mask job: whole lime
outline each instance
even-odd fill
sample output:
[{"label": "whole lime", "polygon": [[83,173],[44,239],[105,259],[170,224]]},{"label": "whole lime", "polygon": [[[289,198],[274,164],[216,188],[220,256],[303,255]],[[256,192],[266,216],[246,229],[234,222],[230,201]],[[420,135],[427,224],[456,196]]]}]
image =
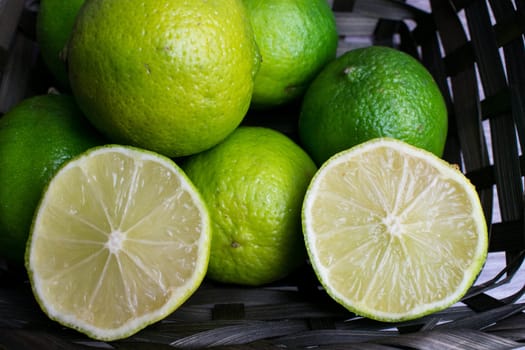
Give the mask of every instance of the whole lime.
[{"label": "whole lime", "polygon": [[269,128],[241,126],[224,141],[211,149],[188,158],[181,166],[201,193],[208,206],[212,223],[212,241],[208,277],[219,282],[247,285],[260,285],[280,279],[305,262],[305,250],[301,227],[301,209],[303,198],[310,180],[316,171],[316,167],[312,160],[297,144],[280,132]]},{"label": "whole lime", "polygon": [[72,31],[76,17],[80,8],[85,0],[41,0],[36,23],[36,37],[40,50],[43,61],[57,80],[61,87],[69,88],[69,81],[65,61],[65,48]]},{"label": "whole lime", "polygon": [[85,3],[78,15],[68,47],[68,64],[71,87],[80,107],[93,124],[114,142],[132,145],[158,152],[170,157],[186,156],[209,148],[221,141],[238,126],[249,108],[253,87],[253,82],[259,63],[259,56],[250,23],[241,0],[221,0],[199,1],[177,0],[162,2],[151,0],[93,0]]},{"label": "whole lime", "polygon": [[373,138],[380,137],[392,137],[429,151],[439,156],[443,153],[448,128],[447,111],[444,99],[433,77],[419,61],[403,52],[392,48],[377,46],[372,46],[349,51],[327,65],[311,84],[304,97],[299,118],[299,132],[302,145],[319,165],[336,153]]},{"label": "whole lime", "polygon": [[102,144],[104,140],[83,116],[72,97],[67,95],[40,95],[24,100],[0,118],[0,255],[18,263],[23,261],[26,242],[36,206],[47,183],[61,165],[66,161],[93,146]]},{"label": "whole lime", "polygon": [[263,108],[272,107],[284,104],[302,95],[311,81],[326,64],[335,58],[338,41],[338,35],[334,15],[326,0],[244,0],[252,25],[255,35],[255,39],[260,51],[262,58],[260,69],[256,77],[252,102],[252,106],[256,108]]}]

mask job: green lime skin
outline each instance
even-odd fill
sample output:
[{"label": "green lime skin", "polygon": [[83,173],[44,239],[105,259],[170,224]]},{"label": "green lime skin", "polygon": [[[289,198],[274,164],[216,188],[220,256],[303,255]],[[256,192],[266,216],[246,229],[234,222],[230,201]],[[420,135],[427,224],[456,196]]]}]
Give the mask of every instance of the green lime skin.
[{"label": "green lime skin", "polygon": [[448,115],[443,96],[431,74],[418,60],[396,49],[378,46],[372,46],[348,51],[327,65],[311,84],[304,97],[299,118],[299,133],[302,145],[315,161],[319,165],[336,153],[376,137],[392,137],[429,151],[440,157],[443,153],[448,129]]},{"label": "green lime skin", "polygon": [[251,105],[252,109],[268,109],[285,104],[303,95],[311,81],[327,63],[335,58],[338,44],[338,36],[334,14],[325,0],[243,0],[249,15],[255,35],[255,39],[262,57],[260,68],[256,76]]},{"label": "green lime skin", "polygon": [[115,143],[135,146],[160,153],[171,158],[187,156],[212,147],[228,136],[242,121],[249,108],[255,75],[259,65],[259,55],[250,23],[242,0],[224,0],[202,1],[174,0],[162,2],[155,0],[90,0],[83,5],[77,16],[75,27],[68,44],[67,55],[68,72],[72,91],[80,108],[95,127]]},{"label": "green lime skin", "polygon": [[74,27],[75,19],[85,0],[41,0],[36,23],[36,37],[40,50],[42,58],[44,62],[59,84],[60,88],[70,89],[68,75],[66,67],[65,58],[66,54],[64,50]]},{"label": "green lime skin", "polygon": [[213,280],[224,283],[257,286],[273,282],[286,276],[307,260],[301,225],[301,210],[303,198],[310,180],[317,169],[313,161],[297,144],[280,132],[269,128],[241,126],[220,144],[211,149],[188,158],[181,166],[201,193],[209,209],[212,222],[212,238],[210,259],[207,276]]},{"label": "green lime skin", "polygon": [[104,140],[87,121],[79,110],[73,98],[68,95],[40,95],[24,100],[0,118],[0,255],[17,264],[23,264],[26,243],[36,208],[46,185],[59,167],[66,161],[91,147],[103,144]]}]

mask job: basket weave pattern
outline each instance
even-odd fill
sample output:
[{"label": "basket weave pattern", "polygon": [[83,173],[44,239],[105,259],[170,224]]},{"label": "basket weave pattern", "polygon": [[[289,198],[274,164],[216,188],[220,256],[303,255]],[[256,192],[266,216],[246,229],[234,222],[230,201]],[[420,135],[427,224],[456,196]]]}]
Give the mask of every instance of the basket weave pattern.
[{"label": "basket weave pattern", "polygon": [[[340,36],[339,53],[357,47],[373,44],[393,46],[418,58],[432,72],[444,95],[449,109],[450,127],[444,158],[458,165],[477,188],[489,223],[490,251],[505,255],[506,267],[487,282],[473,286],[461,304],[412,322],[385,324],[357,317],[336,304],[320,289],[311,268],[307,266],[285,280],[262,288],[248,288],[218,285],[206,281],[192,298],[166,319],[125,340],[109,343],[96,342],[50,321],[35,303],[22,272],[0,261],[0,348],[11,349],[54,348],[67,349],[112,348],[117,349],[191,349],[209,347],[228,349],[273,349],[318,347],[322,349],[513,349],[525,343],[525,305],[519,301],[525,288],[499,299],[489,296],[487,292],[502,287],[516,275],[525,256],[525,235],[522,169],[525,165],[521,150],[525,149],[525,0],[437,0],[419,1],[427,5],[422,9],[396,0],[331,0],[330,4],[336,16]],[[0,0],[0,116],[25,97],[44,92],[50,87],[50,76],[42,67],[34,37],[34,24],[39,1]]]}]

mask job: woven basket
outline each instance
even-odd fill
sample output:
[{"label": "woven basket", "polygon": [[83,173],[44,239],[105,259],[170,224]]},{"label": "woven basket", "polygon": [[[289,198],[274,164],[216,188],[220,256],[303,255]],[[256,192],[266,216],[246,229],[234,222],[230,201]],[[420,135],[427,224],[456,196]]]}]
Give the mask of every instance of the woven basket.
[{"label": "woven basket", "polygon": [[[97,342],[51,321],[40,311],[33,298],[23,271],[0,260],[0,349],[56,348],[61,349],[158,349],[215,347],[225,349],[273,349],[318,347],[322,349],[514,349],[525,341],[525,305],[520,302],[525,286],[519,285],[513,291],[506,293],[508,285],[525,273],[520,268],[525,252],[522,164],[521,149],[525,148],[525,53],[524,49],[525,17],[525,0],[413,0],[406,3],[390,0],[329,0],[336,16],[340,38],[339,53],[357,47],[373,44],[393,46],[418,58],[431,72],[440,86],[448,104],[450,123],[449,137],[444,158],[459,165],[478,189],[489,225],[491,255],[502,256],[502,269],[496,269],[488,263],[484,271],[494,271],[482,282],[478,282],[460,303],[444,311],[411,322],[386,324],[355,316],[335,303],[320,289],[311,268],[307,266],[283,281],[261,288],[248,288],[218,285],[205,281],[195,295],[169,317],[125,340],[109,343]],[[24,97],[46,92],[53,80],[41,63],[34,37],[34,24],[39,1],[0,0],[0,116]]]}]

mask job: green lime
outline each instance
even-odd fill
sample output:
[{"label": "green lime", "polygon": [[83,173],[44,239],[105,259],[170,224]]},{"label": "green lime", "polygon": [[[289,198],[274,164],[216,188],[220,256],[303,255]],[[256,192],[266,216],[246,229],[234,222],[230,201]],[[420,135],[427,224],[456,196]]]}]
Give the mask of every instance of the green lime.
[{"label": "green lime", "polygon": [[100,340],[114,340],[129,336],[172,313],[196,290],[205,276],[210,246],[210,220],[205,204],[198,192],[178,166],[171,159],[146,150],[116,145],[109,145],[90,149],[66,163],[57,172],[47,186],[35,216],[26,254],[26,266],[35,297],[46,314],[52,319]]},{"label": "green lime", "polygon": [[75,19],[84,1],[85,0],[41,0],[36,23],[36,37],[40,50],[42,58],[49,69],[62,87],[69,88],[69,81],[65,61],[65,48],[74,26]]},{"label": "green lime", "polygon": [[488,243],[487,225],[477,192],[472,184],[458,169],[431,153],[396,139],[380,138],[368,141],[336,154],[323,164],[312,180],[304,199],[303,212],[303,226],[306,244],[312,266],[327,293],[345,307],[359,315],[382,321],[392,322],[412,320],[446,308],[457,302],[471,287],[482,268],[487,255]]},{"label": "green lime", "polygon": [[388,47],[372,46],[349,51],[327,65],[312,83],[304,97],[299,120],[299,131],[302,144],[316,162],[320,164],[336,153],[373,138],[380,137],[390,137],[402,140],[440,156],[443,152],[448,128],[447,111],[443,96],[432,76],[419,61],[405,53]]},{"label": "green lime", "polygon": [[61,164],[87,149],[104,142],[97,132],[84,117],[71,96],[65,95],[41,95],[24,100],[0,118],[0,255],[16,262],[22,262],[26,243],[35,209],[45,186]]},{"label": "green lime", "polygon": [[262,58],[260,69],[256,77],[252,102],[252,106],[256,108],[265,108],[281,105],[302,96],[311,81],[326,64],[335,58],[338,41],[338,37],[334,15],[326,0],[243,0],[247,8],[255,35],[256,42],[259,48]]},{"label": "green lime", "polygon": [[250,23],[241,0],[179,1],[160,2],[153,0],[93,0],[85,3],[78,15],[68,47],[68,65],[72,91],[88,119],[113,142],[132,145],[159,152],[170,157],[184,156],[205,150],[220,142],[238,126],[248,110],[253,88],[253,82],[259,63],[259,56]]},{"label": "green lime", "polygon": [[209,208],[212,221],[212,242],[208,277],[219,282],[247,285],[262,285],[284,277],[300,265],[305,262],[305,252],[300,219],[303,197],[310,180],[316,170],[316,166],[307,154],[297,144],[280,132],[267,128],[241,126],[224,141],[211,149],[188,158],[181,166],[201,193]]}]

